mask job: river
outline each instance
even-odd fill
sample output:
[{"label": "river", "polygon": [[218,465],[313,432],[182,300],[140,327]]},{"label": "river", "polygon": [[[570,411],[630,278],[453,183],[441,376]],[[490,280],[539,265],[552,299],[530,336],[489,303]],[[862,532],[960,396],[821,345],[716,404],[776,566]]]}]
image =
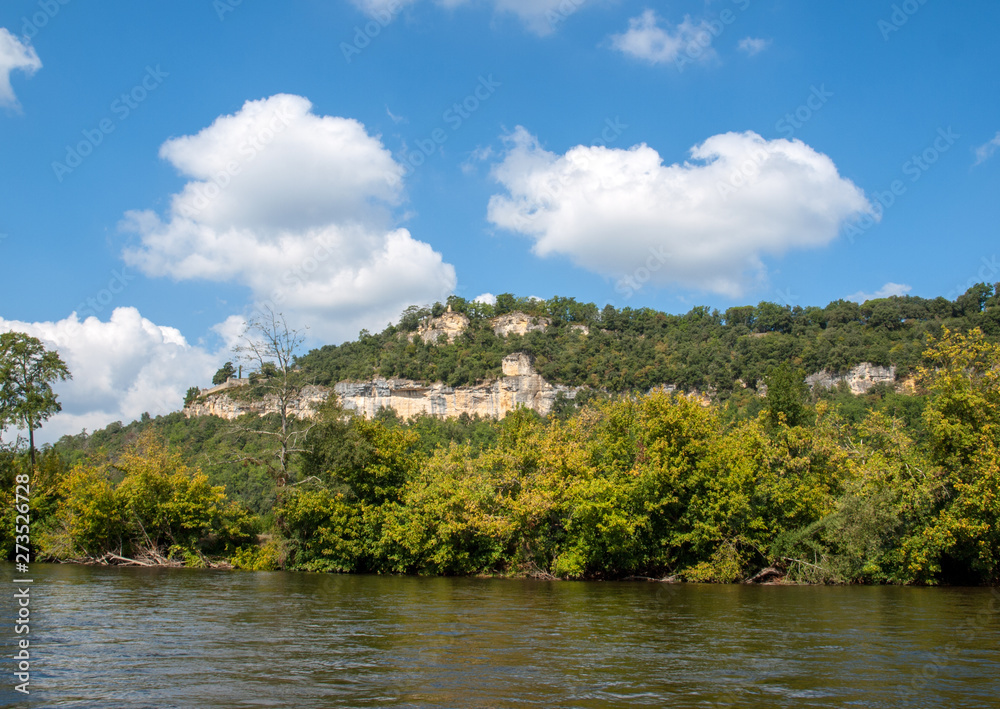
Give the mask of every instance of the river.
[{"label": "river", "polygon": [[[31,695],[14,693],[11,659],[5,660],[0,706],[183,709],[246,707],[587,707],[988,707],[1000,707],[1000,592],[983,589],[665,585],[650,583],[588,583],[514,580],[413,578],[33,565],[31,577]],[[12,565],[2,565],[8,580],[2,633],[6,658],[14,654]]]}]

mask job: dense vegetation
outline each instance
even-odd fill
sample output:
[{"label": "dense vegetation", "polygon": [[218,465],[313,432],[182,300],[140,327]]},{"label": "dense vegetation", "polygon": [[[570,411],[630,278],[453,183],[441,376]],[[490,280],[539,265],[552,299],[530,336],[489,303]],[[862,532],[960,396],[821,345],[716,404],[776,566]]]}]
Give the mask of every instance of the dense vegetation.
[{"label": "dense vegetation", "polygon": [[[32,487],[36,554],[45,559],[77,559],[132,555],[151,547],[196,565],[214,556],[248,569],[284,568],[323,572],[549,575],[562,578],[676,577],[684,580],[729,582],[751,578],[767,567],[801,581],[877,583],[1000,583],[1000,347],[981,331],[943,331],[910,364],[917,391],[908,396],[884,388],[859,398],[842,391],[809,393],[802,383],[804,370],[789,363],[766,369],[767,396],[715,404],[667,393],[595,398],[579,410],[567,409],[546,419],[522,409],[500,421],[417,419],[403,422],[389,412],[371,421],[349,415],[328,400],[286,479],[275,478],[264,463],[266,439],[242,439],[231,425],[210,418],[189,420],[173,415],[67,439],[43,451]],[[11,496],[13,478],[29,465],[23,453],[0,456],[4,495]],[[0,522],[6,553],[12,551],[13,518]],[[992,314],[988,298],[978,314]]]},{"label": "dense vegetation", "polygon": [[[990,340],[1000,339],[1000,294],[994,286],[979,283],[953,302],[943,298],[893,297],[858,303],[840,300],[823,307],[793,307],[764,302],[756,306],[734,307],[722,313],[698,306],[682,316],[647,309],[603,307],[558,297],[545,301],[501,295],[494,306],[451,297],[446,304],[470,317],[470,327],[451,344],[408,338],[429,317],[442,315],[447,305],[439,303],[430,308],[410,307],[398,323],[375,335],[363,331],[357,341],[313,350],[298,361],[322,385],[343,380],[369,380],[374,375],[464,385],[499,376],[502,357],[517,351],[532,354],[537,371],[550,382],[614,392],[643,391],[668,383],[686,390],[710,390],[725,399],[745,384],[754,387],[770,368],[787,361],[812,373],[824,370],[840,374],[863,362],[884,366],[895,365],[901,377],[911,373],[919,363],[928,335],[939,337],[944,327],[963,332],[979,327]],[[514,311],[552,319],[552,325],[543,332],[496,337],[489,320]],[[573,325],[588,326],[588,336]]]}]

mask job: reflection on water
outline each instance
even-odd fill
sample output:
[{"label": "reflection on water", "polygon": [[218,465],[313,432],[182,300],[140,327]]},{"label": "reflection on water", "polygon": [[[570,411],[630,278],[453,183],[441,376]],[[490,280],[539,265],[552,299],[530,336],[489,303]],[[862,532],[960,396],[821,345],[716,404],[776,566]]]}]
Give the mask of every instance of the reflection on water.
[{"label": "reflection on water", "polygon": [[[613,707],[1000,707],[1000,592],[983,589],[932,589],[804,587],[678,586],[638,583],[584,583],[470,579],[428,579],[172,570],[114,569],[34,566],[31,701],[11,692],[10,667],[5,667],[0,705],[51,707],[184,707]],[[5,655],[14,654],[10,599],[3,607]]]}]

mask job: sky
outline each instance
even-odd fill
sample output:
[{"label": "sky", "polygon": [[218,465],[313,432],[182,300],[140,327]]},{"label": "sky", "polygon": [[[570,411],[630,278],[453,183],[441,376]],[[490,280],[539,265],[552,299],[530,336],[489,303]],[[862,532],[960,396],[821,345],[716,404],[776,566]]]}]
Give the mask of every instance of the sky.
[{"label": "sky", "polygon": [[473,300],[503,293],[681,312],[770,301],[804,306],[905,294],[954,298],[975,282],[999,282],[1000,166],[1000,4],[986,0],[818,3],[777,0],[289,0],[278,4],[220,0],[159,1],[5,0],[0,9],[0,329],[27,332],[61,353],[74,379],[56,386],[64,410],[45,425],[41,441],[179,409],[189,386],[206,386],[231,353],[247,319],[269,305],[306,333],[308,347],[354,339],[362,328],[379,332],[410,304],[428,304],[454,294]]}]

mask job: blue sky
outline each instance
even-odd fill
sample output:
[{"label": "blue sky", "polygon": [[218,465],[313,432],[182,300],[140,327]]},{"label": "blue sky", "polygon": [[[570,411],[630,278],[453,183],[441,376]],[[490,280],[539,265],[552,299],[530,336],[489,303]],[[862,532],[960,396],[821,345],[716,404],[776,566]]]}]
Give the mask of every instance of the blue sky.
[{"label": "blue sky", "polygon": [[410,303],[505,292],[683,312],[696,304],[719,308],[767,300],[802,305],[893,293],[954,297],[974,281],[1000,281],[996,224],[1000,222],[1000,50],[995,38],[1000,6],[991,2],[810,3],[752,0],[653,3],[628,0],[293,0],[283,3],[8,0],[0,12],[0,328],[30,331],[61,351],[76,377],[60,391],[66,411],[49,425],[51,436],[178,408],[187,386],[207,383],[253,308],[270,301],[318,344],[352,339],[362,327],[378,331]]}]

